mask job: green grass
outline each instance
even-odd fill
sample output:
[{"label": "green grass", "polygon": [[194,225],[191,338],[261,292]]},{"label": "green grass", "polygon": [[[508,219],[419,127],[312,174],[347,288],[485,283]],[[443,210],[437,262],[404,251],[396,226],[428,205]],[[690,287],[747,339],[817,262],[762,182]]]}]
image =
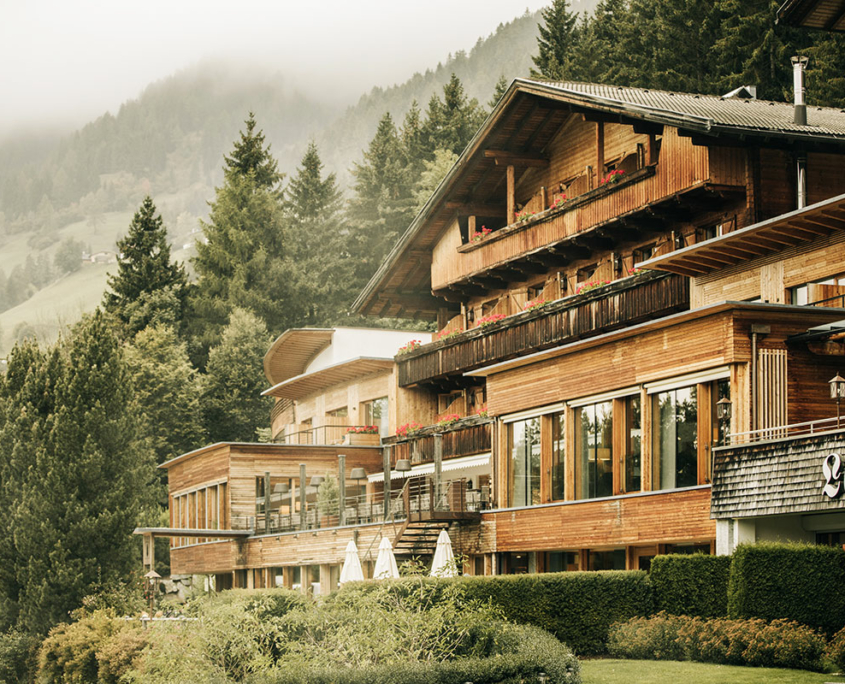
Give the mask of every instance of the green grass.
[{"label": "green grass", "polygon": [[594,660],[585,660],[581,659],[583,684],[781,684],[822,684],[826,682],[845,682],[845,677],[837,675],[815,673],[797,670],[743,667],[687,662],[598,659]]}]

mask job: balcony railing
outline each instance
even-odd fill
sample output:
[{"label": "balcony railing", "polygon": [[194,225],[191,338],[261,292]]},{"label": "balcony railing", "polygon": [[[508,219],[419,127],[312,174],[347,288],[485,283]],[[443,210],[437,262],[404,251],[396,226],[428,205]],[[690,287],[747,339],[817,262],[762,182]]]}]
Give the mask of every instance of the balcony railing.
[{"label": "balcony railing", "polygon": [[357,434],[370,434],[373,439],[374,445],[378,447],[379,435],[374,433],[355,433],[349,431],[366,428],[363,426],[338,425],[324,425],[288,433],[279,433],[273,438],[274,443],[298,445],[337,445],[349,442],[348,435]]},{"label": "balcony railing", "polygon": [[393,446],[392,461],[407,459],[413,464],[428,463],[434,460],[435,433],[441,434],[442,455],[444,460],[458,457],[490,452],[492,444],[492,422],[489,418],[477,416],[463,419],[447,427],[435,426],[428,426],[407,437],[394,436],[383,439],[383,444]]},{"label": "balcony railing", "polygon": [[272,497],[270,514],[263,512],[263,499],[256,499],[257,513],[253,516],[232,516],[231,526],[232,530],[254,530],[256,534],[271,534],[304,530],[312,530],[381,523],[386,520],[395,521],[431,518],[460,518],[467,514],[478,513],[489,505],[489,494],[481,489],[469,489],[467,478],[442,481],[438,490],[431,478],[408,478],[400,489],[389,490],[386,513],[384,492],[346,496],[342,506],[339,501],[329,503],[306,499],[304,508],[296,493],[292,505],[289,496]]},{"label": "balcony railing", "polygon": [[765,428],[744,432],[729,435],[730,446],[783,439],[791,437],[797,437],[810,436],[839,429],[845,425],[845,418],[840,419],[835,417],[786,425]]},{"label": "balcony railing", "polygon": [[475,328],[443,340],[427,344],[396,358],[400,385],[409,386],[523,355],[650,319],[657,318],[689,308],[689,281],[687,277],[657,272],[644,272],[588,291],[561,299],[534,310],[513,315],[487,328]]}]

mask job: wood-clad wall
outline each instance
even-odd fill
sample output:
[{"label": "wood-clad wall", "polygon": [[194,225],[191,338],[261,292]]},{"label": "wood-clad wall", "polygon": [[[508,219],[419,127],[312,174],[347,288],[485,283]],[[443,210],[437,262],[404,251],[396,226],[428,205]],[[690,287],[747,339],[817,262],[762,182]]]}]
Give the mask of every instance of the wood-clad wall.
[{"label": "wood-clad wall", "polygon": [[[710,171],[707,147],[693,145],[689,138],[680,137],[675,129],[667,127],[663,137],[659,161],[652,176],[630,183],[609,194],[546,221],[513,231],[503,238],[480,243],[478,247],[464,252],[455,251],[460,244],[460,236],[453,227],[444,232],[434,250],[431,281],[433,290],[437,290],[490,266],[507,261],[521,254],[558,241],[654,201],[708,180]],[[595,165],[595,123],[581,121],[581,133],[572,132],[562,137],[572,149],[563,144],[560,152],[553,152],[547,178],[524,190],[520,197],[529,197],[551,178],[563,179],[570,170]],[[620,135],[617,144],[621,148],[630,143]],[[588,147],[584,141],[591,135],[592,146]]]},{"label": "wood-clad wall", "polygon": [[692,279],[690,288],[691,308],[696,308],[723,301],[744,301],[759,298],[771,303],[789,303],[788,289],[813,281],[820,280],[845,272],[845,231],[836,231],[830,235],[712,272]]},{"label": "wood-clad wall", "polygon": [[[396,399],[392,396],[395,383],[391,372],[370,375],[355,381],[335,385],[323,392],[313,394],[296,401],[295,408],[295,423],[302,424],[310,420],[313,427],[327,425],[326,413],[345,407],[349,410],[344,425],[362,425],[364,418],[360,413],[360,403],[387,396],[392,402]],[[391,423],[391,429],[396,424]]]},{"label": "wood-clad wall", "polygon": [[230,571],[236,567],[239,554],[238,549],[239,545],[244,545],[243,541],[226,540],[195,544],[178,548],[170,548],[170,568],[171,574],[207,574]]},{"label": "wood-clad wall", "polygon": [[845,156],[841,155],[814,153],[808,153],[807,158],[807,197],[808,205],[817,202],[845,193]]},{"label": "wood-clad wall", "polygon": [[780,150],[760,149],[760,221],[789,212],[796,208],[797,196],[795,190],[795,174],[794,161],[789,153]]},{"label": "wood-clad wall", "polygon": [[731,316],[726,312],[717,314],[595,346],[547,360],[489,376],[487,381],[488,409],[493,415],[502,415],[608,391],[730,363],[733,357],[731,346]]},{"label": "wood-clad wall", "polygon": [[192,489],[204,484],[227,479],[229,474],[229,445],[220,445],[195,456],[187,458],[167,469],[169,495],[177,496],[187,490]]},{"label": "wood-clad wall", "polygon": [[707,541],[715,538],[715,522],[710,519],[710,487],[704,487],[686,491],[624,497],[610,500],[588,501],[542,508],[533,508],[490,514],[496,521],[497,551],[564,550],[618,548],[622,546],[695,541]]}]

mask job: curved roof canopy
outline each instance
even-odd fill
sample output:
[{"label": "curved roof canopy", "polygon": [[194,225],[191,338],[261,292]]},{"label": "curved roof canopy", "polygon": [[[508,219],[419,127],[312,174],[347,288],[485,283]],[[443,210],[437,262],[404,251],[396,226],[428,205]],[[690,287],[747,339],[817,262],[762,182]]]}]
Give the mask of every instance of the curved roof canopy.
[{"label": "curved roof canopy", "polygon": [[303,374],[313,357],[328,346],[332,340],[334,329],[290,329],[281,334],[273,343],[265,355],[263,363],[265,375],[272,386],[289,379]]}]

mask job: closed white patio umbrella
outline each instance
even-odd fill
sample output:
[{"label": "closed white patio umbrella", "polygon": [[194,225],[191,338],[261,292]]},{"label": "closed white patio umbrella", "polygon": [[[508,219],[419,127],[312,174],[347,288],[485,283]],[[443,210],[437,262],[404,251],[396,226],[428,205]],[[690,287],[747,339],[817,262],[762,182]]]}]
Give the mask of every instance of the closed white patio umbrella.
[{"label": "closed white patio umbrella", "polygon": [[350,540],[346,548],[345,559],[338,584],[342,585],[347,582],[364,580],[363,570],[359,559],[357,546],[354,541]]},{"label": "closed white patio umbrella", "polygon": [[378,555],[373,574],[375,580],[400,578],[397,564],[392,548],[391,542],[387,537],[383,537],[380,544]]},{"label": "closed white patio umbrella", "polygon": [[441,532],[438,538],[430,575],[433,577],[457,577],[458,573],[454,557],[451,540],[445,528]]}]

